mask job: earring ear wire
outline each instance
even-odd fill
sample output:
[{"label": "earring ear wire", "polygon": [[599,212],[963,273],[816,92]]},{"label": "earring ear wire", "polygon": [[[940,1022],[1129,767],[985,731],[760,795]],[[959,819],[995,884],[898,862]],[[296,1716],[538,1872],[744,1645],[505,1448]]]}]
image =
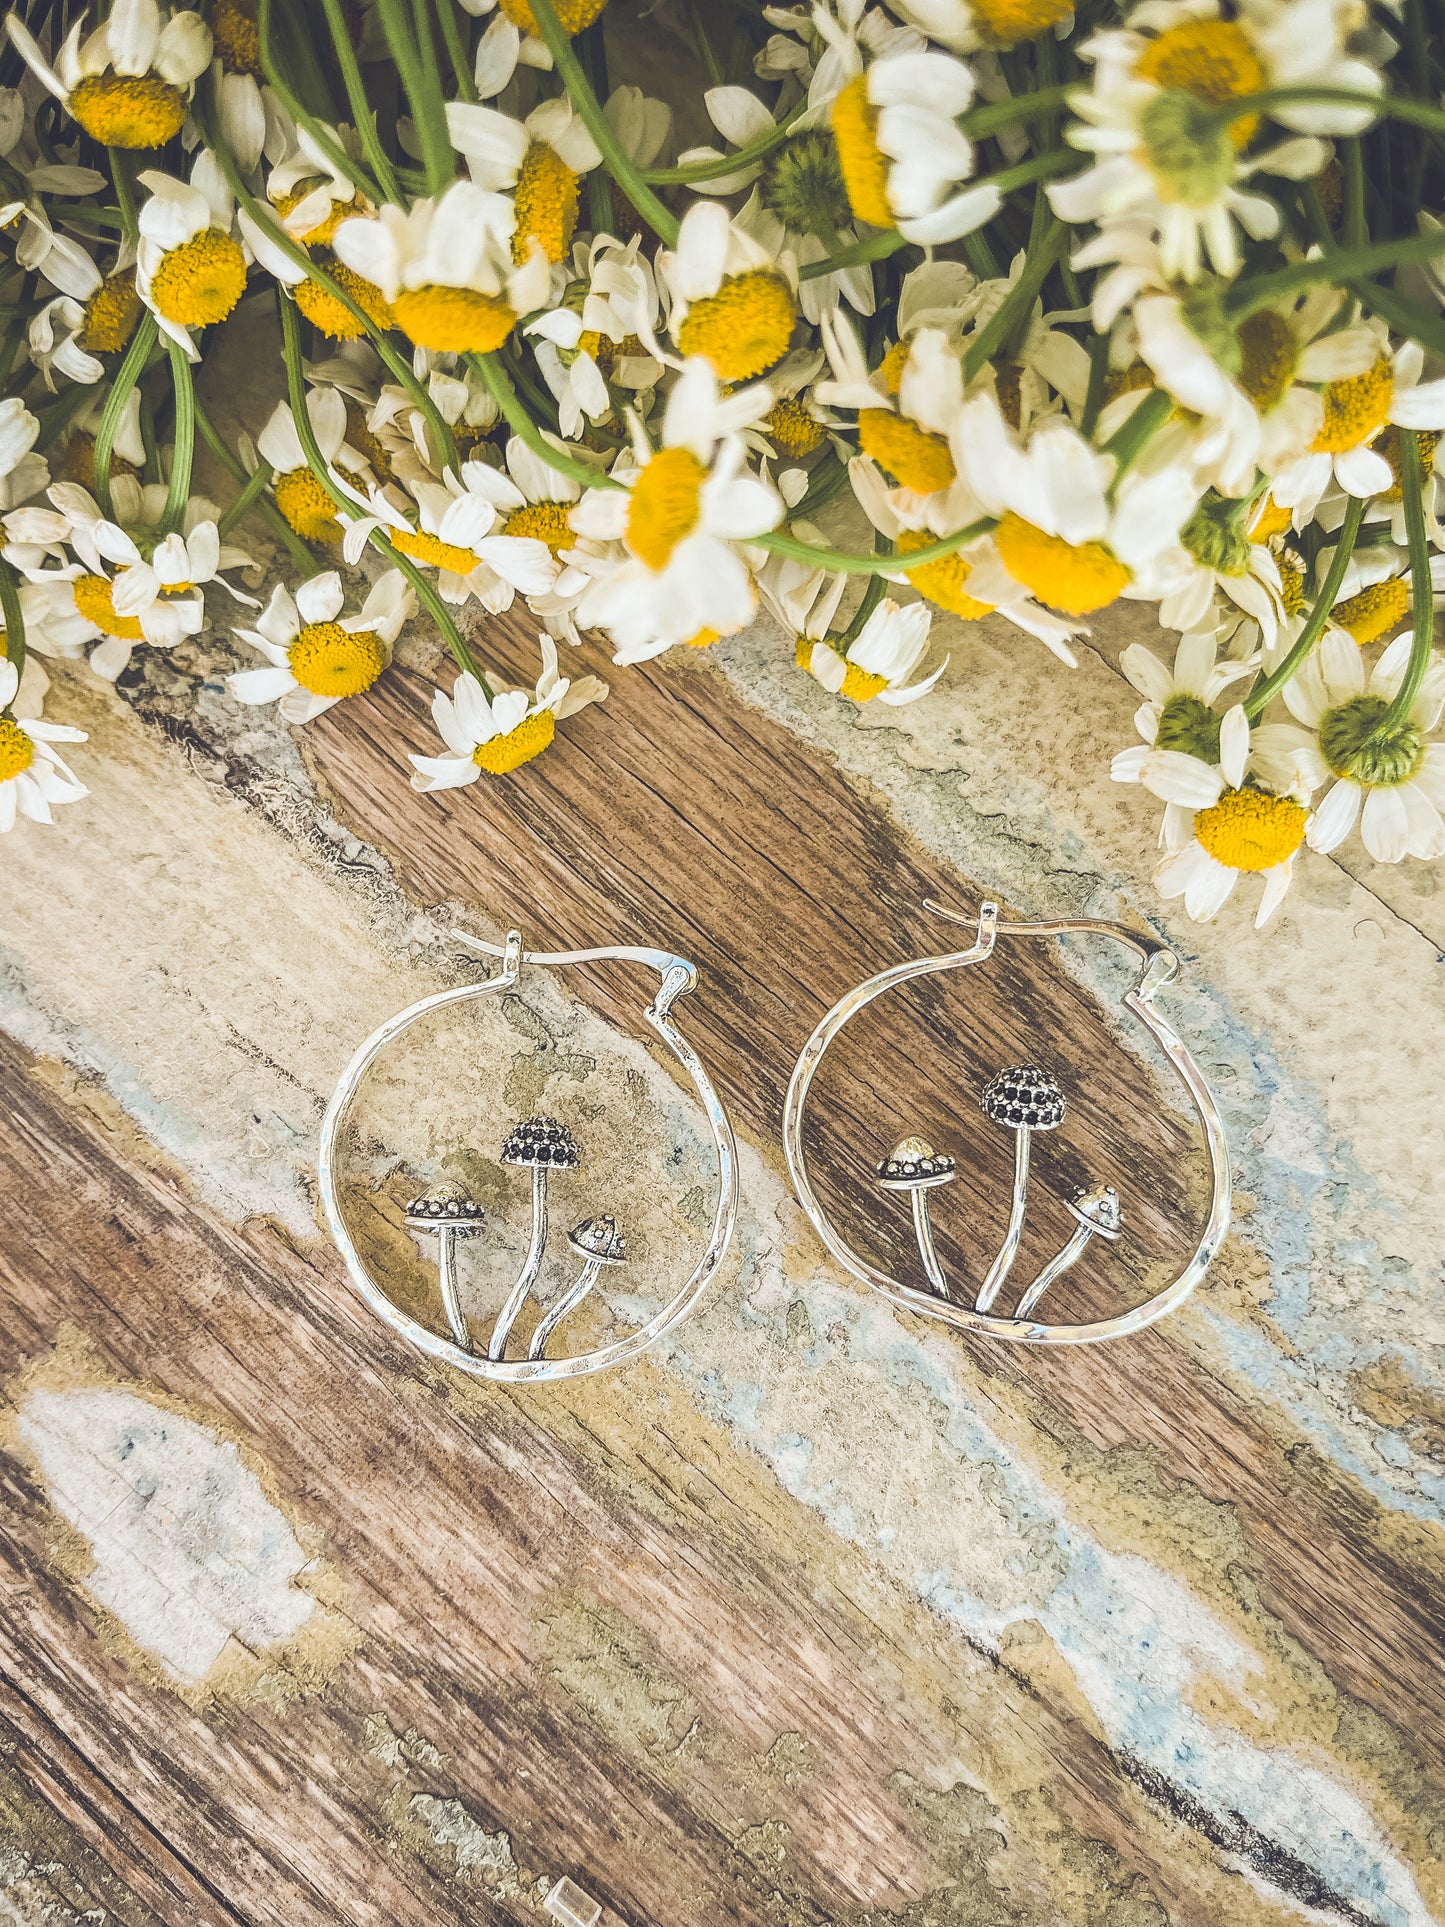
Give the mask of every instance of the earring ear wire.
[{"label": "earring ear wire", "polygon": [[[468,949],[500,965],[490,976],[422,998],[390,1018],[362,1043],[343,1072],[322,1121],[318,1161],[319,1188],[327,1224],[355,1287],[369,1307],[414,1348],[476,1376],[506,1383],[552,1381],[606,1369],[636,1356],[687,1317],[723,1261],[734,1233],[738,1198],[736,1146],[730,1120],[702,1062],[671,1018],[672,1005],[696,986],[697,970],[691,962],[668,951],[638,946],[613,946],[561,952],[528,952],[514,929],[501,946],[458,930],[452,935]],[[567,1126],[545,1116],[518,1121],[505,1136],[498,1162],[531,1171],[532,1218],[527,1255],[480,1349],[461,1304],[457,1273],[457,1245],[486,1235],[486,1212],[456,1184],[439,1185],[407,1206],[407,1228],[437,1238],[438,1284],[447,1337],[402,1311],[373,1276],[351,1234],[342,1207],[337,1164],[355,1100],[370,1067],[407,1029],[439,1009],[504,992],[516,984],[524,968],[558,969],[602,961],[632,962],[657,972],[658,989],[642,1015],[689,1077],[707,1118],[717,1162],[718,1194],[709,1242],[687,1280],[648,1322],[619,1339],[586,1351],[549,1358],[545,1352],[565,1322],[595,1287],[604,1268],[625,1262],[626,1243],[612,1215],[600,1215],[579,1221],[567,1241],[583,1262],[581,1273],[556,1301],[543,1309],[524,1359],[506,1356],[513,1328],[537,1285],[549,1241],[549,1179],[568,1175],[582,1164],[581,1150]]]},{"label": "earring ear wire", "polygon": [[[1140,1331],[1180,1305],[1208,1270],[1228,1230],[1231,1206],[1231,1176],[1226,1132],[1217,1103],[1192,1055],[1152,1000],[1178,976],[1178,959],[1168,946],[1123,924],[1091,919],[1001,920],[997,903],[984,902],[973,916],[925,898],[925,909],[975,933],[969,948],[894,964],[845,993],[822,1019],[798,1056],[784,1105],[783,1146],[797,1199],[826,1248],[852,1275],[900,1306],[964,1329],[1015,1342],[1054,1344],[1094,1343]],[[811,1086],[826,1053],[846,1026],[880,995],[916,978],[987,965],[999,936],[1041,939],[1093,935],[1121,944],[1142,959],[1139,977],[1120,1002],[1153,1037],[1183,1084],[1203,1129],[1213,1179],[1209,1210],[1193,1255],[1176,1277],[1141,1303],[1116,1316],[1071,1324],[1047,1322],[1035,1316],[1039,1303],[1061,1276],[1081,1260],[1095,1237],[1111,1243],[1122,1234],[1124,1217],[1117,1191],[1101,1183],[1080,1188],[1067,1203],[1077,1226],[1063,1247],[1025,1288],[1011,1317],[995,1310],[1017,1257],[1027,1206],[1031,1135],[1060,1127],[1067,1113],[1064,1092],[1048,1072],[1030,1064],[1010,1067],[992,1077],[979,1100],[986,1117],[1014,1133],[1014,1176],[1008,1228],[969,1306],[940,1264],[928,1210],[928,1190],[953,1178],[954,1162],[917,1137],[904,1138],[878,1168],[877,1180],[883,1192],[909,1192],[916,1245],[931,1291],[921,1291],[875,1266],[850,1246],[822,1206],[812,1183],[803,1142],[804,1115]]]}]

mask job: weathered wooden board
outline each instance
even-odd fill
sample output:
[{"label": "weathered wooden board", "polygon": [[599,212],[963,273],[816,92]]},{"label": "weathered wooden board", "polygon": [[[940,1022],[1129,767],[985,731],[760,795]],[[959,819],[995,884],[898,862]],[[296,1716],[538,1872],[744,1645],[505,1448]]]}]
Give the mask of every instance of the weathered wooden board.
[{"label": "weathered wooden board", "polygon": [[[1440,1523],[1333,1449],[1299,1381],[1328,1385],[1338,1330],[1314,1350],[1287,1326],[1255,1227],[1282,1238],[1251,1137],[1243,1135],[1243,1222],[1200,1306],[1111,1351],[1030,1352],[930,1334],[830,1274],[784,1190],[776,1126],[795,1051],[839,990],[895,958],[956,941],[921,898],[973,907],[1002,866],[966,867],[890,798],[897,743],[880,733],[870,785],[855,741],[743,704],[705,661],[633,671],[517,779],[435,800],[411,795],[398,763],[430,740],[427,676],[405,666],[309,733],[307,772],[226,710],[207,646],[140,670],[112,715],[91,697],[114,779],[100,823],[17,852],[2,939],[15,980],[0,1057],[4,1554],[0,1578],[0,1896],[27,1923],[102,1910],[123,1922],[534,1920],[547,1885],[569,1873],[625,1923],[1006,1923],[1429,1922],[1445,1907]],[[722,1085],[748,1150],[739,1256],[677,1348],[608,1379],[510,1395],[462,1382],[409,1356],[356,1304],[300,1188],[327,1083],[368,1025],[457,966],[442,944],[408,948],[411,911],[443,904],[544,946],[626,940],[676,944],[705,974],[680,1014]],[[940,1215],[947,1261],[973,1268],[1005,1216],[1009,1157],[975,1112],[981,1079],[1014,1056],[1058,1063],[1075,1099],[1072,1128],[1039,1149],[1039,1207],[1023,1262],[1042,1260],[1068,1227],[1051,1194],[1088,1172],[1125,1189],[1135,1239],[1067,1302],[1103,1306],[1179,1251],[1200,1198],[1200,1150],[1082,983],[1043,952],[1006,946],[995,970],[932,985],[858,1038],[820,1089],[816,1150],[845,1214],[872,1162],[910,1126],[961,1150],[965,1174]],[[1348,1381],[1371,1423],[1430,1462],[1440,1396],[1379,1343]],[[1343,1319],[1369,1320],[1395,1270],[1330,1250],[1318,1266]],[[576,1034],[526,1040],[538,1087],[568,1097],[603,1029],[579,1015]],[[575,986],[604,1021],[636,1033],[637,982],[610,968]],[[1209,1033],[1211,1069],[1282,1077],[1260,1043],[1238,1048]],[[519,624],[496,622],[481,637],[490,659],[523,674],[532,644]],[[1093,658],[1092,701],[1128,704]],[[1041,872],[1028,909],[1056,906]]]}]

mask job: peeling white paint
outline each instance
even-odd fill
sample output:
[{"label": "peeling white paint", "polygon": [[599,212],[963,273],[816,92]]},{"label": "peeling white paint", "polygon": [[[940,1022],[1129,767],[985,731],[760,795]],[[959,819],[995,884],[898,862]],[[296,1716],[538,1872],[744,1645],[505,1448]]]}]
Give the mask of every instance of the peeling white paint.
[{"label": "peeling white paint", "polygon": [[189,1686],[205,1679],[232,1637],[256,1651],[296,1635],[315,1608],[315,1599],[292,1584],[308,1561],[290,1526],[231,1443],[188,1419],[120,1390],[82,1388],[64,1391],[34,1389],[21,1402],[17,1432],[37,1464],[53,1506],[87,1541],[95,1562],[84,1586],[176,1682]]}]

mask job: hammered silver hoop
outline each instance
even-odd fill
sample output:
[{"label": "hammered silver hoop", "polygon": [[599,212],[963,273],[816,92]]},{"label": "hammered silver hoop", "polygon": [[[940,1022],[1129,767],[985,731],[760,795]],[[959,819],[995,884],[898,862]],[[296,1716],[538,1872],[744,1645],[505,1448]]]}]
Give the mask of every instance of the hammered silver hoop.
[{"label": "hammered silver hoop", "polygon": [[[481,1378],[511,1384],[561,1380],[607,1369],[636,1357],[689,1315],[722,1262],[732,1238],[737,1208],[737,1158],[732,1126],[702,1062],[669,1017],[672,1004],[695,987],[698,972],[692,962],[664,950],[626,946],[549,953],[525,951],[515,930],[501,946],[456,930],[454,939],[502,966],[492,976],[428,996],[394,1015],[363,1042],[344,1071],[322,1119],[318,1161],[319,1188],[328,1227],[361,1299],[396,1333],[425,1355]],[[506,991],[517,983],[522,967],[560,968],[604,961],[634,962],[656,972],[661,981],[643,1017],[687,1074],[707,1117],[718,1165],[718,1196],[709,1243],[691,1274],[667,1304],[640,1328],[593,1350],[556,1358],[493,1356],[499,1330],[504,1351],[511,1325],[537,1273],[546,1241],[545,1179],[547,1167],[569,1168],[570,1133],[549,1119],[533,1119],[510,1132],[502,1161],[532,1166],[534,1186],[533,1241],[524,1272],[507,1296],[486,1354],[474,1348],[457,1296],[452,1247],[456,1238],[478,1235],[485,1213],[456,1199],[453,1187],[445,1187],[408,1207],[408,1227],[438,1236],[441,1302],[452,1336],[445,1337],[403,1312],[373,1278],[344,1220],[336,1166],[352,1106],[366,1073],[381,1053],[411,1026],[438,1009]],[[586,1220],[567,1239],[584,1261],[582,1278],[545,1312],[532,1338],[533,1353],[543,1352],[562,1317],[576,1308],[604,1264],[615,1263],[624,1244],[611,1219]]]},{"label": "hammered silver hoop", "polygon": [[[796,1062],[784,1108],[784,1150],[797,1199],[829,1253],[855,1277],[900,1307],[997,1339],[1036,1344],[1088,1344],[1138,1332],[1179,1306],[1203,1277],[1222,1244],[1231,1216],[1231,1176],[1226,1133],[1218,1105],[1189,1050],[1152,1001],[1178,974],[1178,959],[1168,946],[1118,923],[1081,919],[1001,923],[997,904],[985,903],[977,916],[975,942],[966,950],[908,961],[880,972],[844,995],[819,1023]],[[934,1290],[922,1291],[877,1268],[850,1247],[825,1213],[813,1189],[803,1145],[804,1114],[810,1087],[828,1049],[848,1023],[880,995],[915,978],[981,965],[990,958],[997,935],[1045,939],[1075,934],[1099,936],[1126,946],[1144,960],[1140,976],[1120,1002],[1152,1035],[1178,1074],[1203,1128],[1213,1176],[1210,1208],[1197,1248],[1180,1274],[1140,1304],[1116,1317],[1075,1324],[1046,1323],[1030,1314],[1046,1290],[1081,1256],[1091,1237],[1117,1238],[1123,1220],[1117,1195],[1108,1185],[1078,1191],[1069,1205],[1077,1226],[1068,1243],[1026,1289],[1012,1318],[991,1309],[1006,1279],[1019,1241],[1026,1195],[1030,1130],[1055,1128],[1064,1115],[1064,1098],[1052,1078],[1032,1065],[1002,1070],[985,1088],[980,1103],[987,1114],[1014,1131],[1016,1146],[1013,1208],[1003,1245],[969,1306],[952,1297],[934,1249],[927,1204],[928,1190],[951,1180],[956,1162],[917,1138],[905,1139],[877,1169],[881,1192],[910,1192],[920,1259]],[[973,920],[929,902],[926,907],[951,921],[972,926]]]}]

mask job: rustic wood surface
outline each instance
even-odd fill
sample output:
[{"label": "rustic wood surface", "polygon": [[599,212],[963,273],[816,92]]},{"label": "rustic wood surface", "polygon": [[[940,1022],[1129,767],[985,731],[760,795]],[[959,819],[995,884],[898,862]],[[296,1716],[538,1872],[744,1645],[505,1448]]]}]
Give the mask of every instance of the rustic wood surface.
[{"label": "rustic wood surface", "polygon": [[[921,908],[927,894],[966,910],[998,892],[1033,914],[1157,912],[1104,831],[1123,804],[1067,768],[1045,771],[1035,667],[992,631],[977,645],[973,724],[964,740],[899,718],[868,729],[787,680],[786,651],[767,638],[617,676],[606,704],[513,780],[419,799],[398,771],[442,669],[424,638],[368,698],[350,702],[307,734],[303,761],[269,720],[237,716],[216,676],[232,659],[216,639],[138,664],[113,698],[72,677],[72,709],[87,709],[96,774],[89,818],[5,852],[0,1046],[0,1909],[26,1923],[535,1921],[550,1883],[569,1874],[606,1907],[608,1923],[1101,1924],[1445,1919],[1445,1458],[1436,1227],[1438,1131],[1414,1039],[1437,997],[1430,907],[1340,871],[1252,951],[1241,911],[1218,934],[1166,926],[1187,952],[1193,983],[1181,1006],[1229,1108],[1241,1181],[1240,1224],[1196,1302],[1157,1330],[1106,1351],[990,1345],[895,1314],[826,1266],[787,1192],[777,1125],[798,1046],[834,996],[891,961],[966,940]],[[744,1204],[736,1256],[675,1345],[608,1378],[513,1394],[461,1380],[410,1355],[359,1305],[316,1227],[313,1131],[332,1079],[371,1023],[461,971],[450,918],[496,933],[513,922],[535,945],[674,944],[702,967],[678,1015],[719,1081],[744,1143]],[[1131,1241],[1067,1286],[1072,1315],[1117,1305],[1184,1250],[1204,1194],[1198,1138],[1097,999],[1126,980],[1038,945],[1001,944],[997,967],[936,981],[863,1026],[819,1087],[814,1154],[859,1236],[861,1180],[896,1135],[917,1127],[961,1154],[962,1180],[939,1206],[945,1261],[968,1271],[1007,1210],[1009,1161],[973,1098],[989,1071],[1012,1058],[1059,1065],[1074,1101],[1068,1130],[1041,1144],[1024,1262],[1040,1263],[1069,1229],[1056,1195],[1085,1175],[1118,1183]],[[589,1065],[613,1041],[662,1116],[673,1088],[660,1061],[620,1042],[637,1035],[636,973],[601,968],[521,1007],[510,1046],[530,1092],[562,1107],[607,1089]],[[1117,730],[1131,704],[1105,649],[1091,655],[1053,720]],[[402,1172],[374,1158],[352,1177],[366,1233],[393,1236]],[[519,678],[535,646],[512,619],[481,634],[489,659]],[[661,1257],[696,1238],[676,1200],[660,1203],[647,1248]],[[1345,933],[1378,930],[1344,965],[1321,955]]]}]

